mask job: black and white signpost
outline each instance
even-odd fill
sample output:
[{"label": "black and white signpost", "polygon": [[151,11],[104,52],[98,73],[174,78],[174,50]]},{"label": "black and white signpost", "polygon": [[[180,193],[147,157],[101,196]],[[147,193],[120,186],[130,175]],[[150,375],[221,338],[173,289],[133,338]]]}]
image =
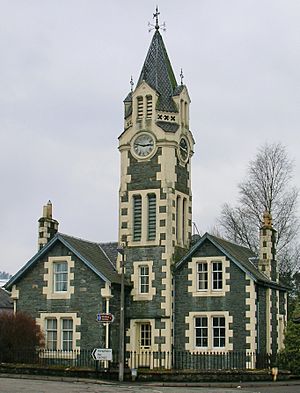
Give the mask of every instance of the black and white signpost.
[{"label": "black and white signpost", "polygon": [[[106,324],[106,335],[105,344],[106,348],[94,348],[91,355],[94,360],[107,362],[113,360],[112,359],[112,349],[108,348],[109,342],[109,336],[108,338],[109,333],[108,328],[109,324],[113,322],[115,318],[113,314],[106,312],[108,313],[98,313],[96,319],[96,321],[102,324]],[[106,363],[105,367],[107,367],[107,363]]]}]

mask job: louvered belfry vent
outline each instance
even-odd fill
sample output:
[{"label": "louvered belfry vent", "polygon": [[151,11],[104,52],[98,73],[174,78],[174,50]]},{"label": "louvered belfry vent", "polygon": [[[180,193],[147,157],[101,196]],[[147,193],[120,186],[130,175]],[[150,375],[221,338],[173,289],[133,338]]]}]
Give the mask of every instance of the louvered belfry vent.
[{"label": "louvered belfry vent", "polygon": [[148,240],[155,240],[156,236],[156,195],[154,194],[148,194]]},{"label": "louvered belfry vent", "polygon": [[133,198],[133,240],[135,241],[139,241],[141,240],[142,226],[142,199],[140,195],[135,195]]}]

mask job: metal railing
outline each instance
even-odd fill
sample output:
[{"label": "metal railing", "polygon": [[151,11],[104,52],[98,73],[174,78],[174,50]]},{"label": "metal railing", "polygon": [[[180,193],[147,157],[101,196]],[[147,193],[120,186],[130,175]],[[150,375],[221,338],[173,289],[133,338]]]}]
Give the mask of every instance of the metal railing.
[{"label": "metal railing", "polygon": [[[276,363],[276,356],[262,353],[243,351],[239,352],[235,351],[223,352],[198,352],[192,353],[185,351],[162,352],[148,351],[131,352],[127,351],[125,354],[125,367],[133,369],[139,369],[143,368],[161,370],[230,370],[269,369]],[[100,369],[107,368],[114,369],[118,367],[118,353],[113,351],[113,360],[109,362],[101,362],[94,360],[91,356],[93,349],[84,349],[69,351],[40,349],[32,350],[12,351],[0,351],[0,363],[6,363],[31,364],[41,366],[60,366],[80,368]]]}]

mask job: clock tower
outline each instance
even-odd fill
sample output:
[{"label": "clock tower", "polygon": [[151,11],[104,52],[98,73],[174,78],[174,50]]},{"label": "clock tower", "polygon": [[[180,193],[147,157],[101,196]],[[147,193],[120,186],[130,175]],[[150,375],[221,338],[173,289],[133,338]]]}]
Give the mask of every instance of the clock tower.
[{"label": "clock tower", "polygon": [[121,156],[121,172],[119,202],[119,243],[125,244],[125,276],[127,281],[131,283],[132,288],[127,301],[125,318],[126,328],[126,350],[138,352],[149,351],[171,351],[173,342],[173,296],[174,292],[172,275],[173,265],[190,247],[192,220],[191,161],[195,141],[189,128],[189,110],[190,100],[187,88],[182,82],[183,78],[181,73],[181,85],[177,83],[159,28],[158,19],[159,12],[155,13],[156,22],[154,34],[136,86],[124,100],[124,129],[119,138],[119,149]]}]

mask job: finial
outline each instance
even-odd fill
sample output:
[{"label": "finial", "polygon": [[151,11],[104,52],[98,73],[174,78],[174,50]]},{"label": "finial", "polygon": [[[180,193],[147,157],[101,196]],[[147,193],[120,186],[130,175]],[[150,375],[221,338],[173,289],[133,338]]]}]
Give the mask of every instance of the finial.
[{"label": "finial", "polygon": [[181,69],[180,75],[181,85],[183,85],[183,82],[184,76],[182,68]]},{"label": "finial", "polygon": [[149,30],[147,31],[151,32],[153,29],[158,30],[159,30],[161,27],[163,31],[166,31],[166,26],[164,21],[164,23],[160,25],[159,22],[159,18],[158,18],[160,14],[159,9],[158,11],[158,6],[156,6],[156,11],[153,15],[153,20],[155,17],[155,25],[154,25],[149,22],[148,23]]},{"label": "finial", "polygon": [[272,218],[271,213],[270,213],[266,210],[263,215],[263,226],[268,228],[272,228]]},{"label": "finial", "polygon": [[131,76],[130,82],[131,88],[131,92],[133,92],[133,85],[134,87],[133,77]]},{"label": "finial", "polygon": [[156,6],[156,13],[153,14],[153,19],[155,18],[156,20],[155,29],[158,30],[160,26],[159,25],[158,21],[158,17],[160,14],[160,12],[158,10],[158,6]]}]

